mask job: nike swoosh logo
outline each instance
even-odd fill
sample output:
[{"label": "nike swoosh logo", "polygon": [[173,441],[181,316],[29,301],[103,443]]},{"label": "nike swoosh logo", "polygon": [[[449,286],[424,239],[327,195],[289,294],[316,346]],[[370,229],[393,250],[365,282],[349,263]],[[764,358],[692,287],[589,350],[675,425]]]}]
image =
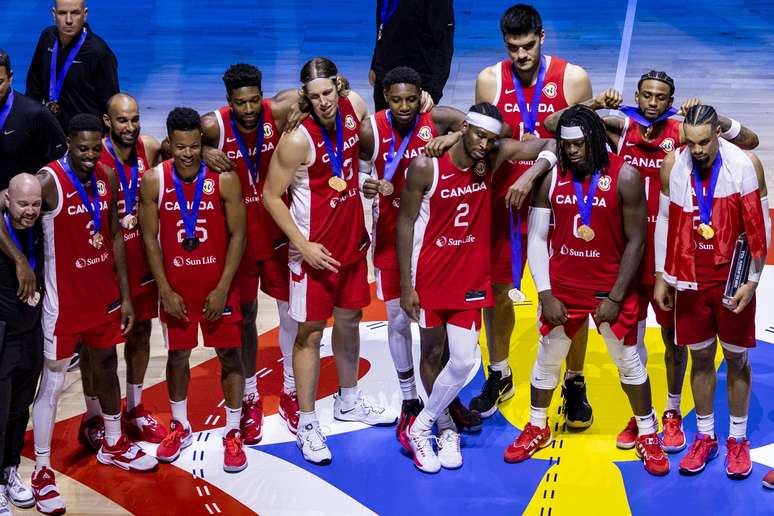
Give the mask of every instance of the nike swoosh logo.
[{"label": "nike swoosh logo", "polygon": [[226,142],[229,143],[235,142],[236,140],[236,138],[226,138]]},{"label": "nike swoosh logo", "polygon": [[68,198],[68,199],[72,197],[78,193],[76,190],[75,192],[71,192],[67,194],[66,193],[66,198]]},{"label": "nike swoosh logo", "polygon": [[561,186],[560,187],[570,183],[572,181],[565,181],[561,182],[559,182],[558,181],[557,186]]},{"label": "nike swoosh logo", "polygon": [[340,413],[342,414],[346,414],[354,411],[356,407],[354,407],[348,410],[341,410]]},{"label": "nike swoosh logo", "polygon": [[388,143],[393,140],[392,139],[392,138],[383,138],[382,141],[384,143]]},{"label": "nike swoosh logo", "polygon": [[515,89],[506,89],[505,92],[505,94],[508,94],[515,93]]},{"label": "nike swoosh logo", "polygon": [[317,147],[320,148],[324,146],[325,144],[325,142],[321,142],[317,144]]},{"label": "nike swoosh logo", "polygon": [[442,175],[441,178],[443,180],[453,177],[454,174],[450,174],[446,175]]},{"label": "nike swoosh logo", "polygon": [[638,144],[631,142],[627,141],[626,143],[625,141],[625,145],[628,147],[635,146]]},{"label": "nike swoosh logo", "polygon": [[16,131],[14,130],[6,130],[5,132],[4,130],[4,135],[8,135],[13,133]]},{"label": "nike swoosh logo", "polygon": [[167,194],[175,192],[175,188],[171,188],[173,189],[165,189],[165,193],[167,193]]}]

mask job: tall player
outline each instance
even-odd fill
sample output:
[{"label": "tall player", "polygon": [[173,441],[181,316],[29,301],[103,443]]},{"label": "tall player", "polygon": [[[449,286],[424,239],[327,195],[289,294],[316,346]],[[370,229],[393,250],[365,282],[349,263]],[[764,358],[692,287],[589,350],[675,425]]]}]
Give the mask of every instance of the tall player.
[{"label": "tall player", "polygon": [[[531,396],[530,419],[519,436],[505,451],[506,462],[522,462],[551,443],[551,430],[547,420],[547,413],[554,390],[559,382],[561,366],[575,334],[584,327],[589,316],[593,316],[619,372],[622,387],[629,399],[639,429],[636,450],[647,472],[656,475],[668,474],[669,464],[657,433],[658,426],[652,406],[649,378],[635,347],[638,306],[638,297],[635,287],[645,242],[646,222],[646,205],[643,185],[639,172],[618,156],[607,151],[605,130],[602,120],[587,106],[572,106],[561,116],[558,131],[559,167],[539,185],[529,215],[530,232],[528,250],[530,267],[540,298],[540,344],[531,377]],[[548,245],[549,225],[553,224]]]},{"label": "tall player", "polygon": [[256,366],[258,339],[256,324],[258,287],[276,300],[279,314],[279,343],[283,358],[283,388],[280,398],[279,411],[291,432],[295,433],[298,422],[298,404],[292,367],[292,349],[297,330],[297,323],[288,315],[289,275],[287,264],[288,240],[265,210],[262,200],[262,196],[269,163],[285,126],[288,113],[298,102],[297,90],[286,90],[271,98],[265,98],[261,87],[262,77],[260,70],[250,64],[234,64],[227,69],[223,76],[227,105],[202,116],[202,125],[205,162],[220,171],[231,170],[236,172],[240,180],[247,217],[247,239],[246,248],[236,282],[239,288],[242,317],[242,360],[245,377],[245,386],[241,428],[245,444],[256,444],[262,439],[263,402],[257,385]]},{"label": "tall player", "polygon": [[[542,51],[545,35],[540,14],[531,5],[517,4],[506,10],[500,21],[500,27],[509,57],[479,72],[476,84],[476,102],[488,102],[497,106],[512,131],[512,138],[520,140],[554,136],[542,125],[545,118],[554,112],[592,97],[591,83],[585,70],[558,57],[545,55]],[[519,283],[527,253],[519,257],[512,256],[512,242],[525,242],[528,201],[511,215],[504,200],[510,186],[519,180],[528,191],[536,178],[531,174],[524,176],[532,161],[507,163],[504,171],[495,175],[492,199],[492,274],[494,307],[483,311],[490,359],[489,374],[481,393],[471,400],[470,408],[485,417],[493,415],[499,403],[510,398],[514,393],[510,367],[508,363],[510,340],[515,324],[513,301],[507,293]],[[565,379],[568,426],[587,428],[592,422],[592,413],[585,396],[585,384],[582,375],[586,343],[582,338],[571,350]]]},{"label": "tall player", "polygon": [[240,314],[237,307],[238,293],[232,282],[240,263],[245,245],[245,211],[238,177],[230,171],[218,174],[208,169],[201,157],[201,123],[199,114],[190,108],[174,108],[167,117],[168,138],[173,158],[147,172],[142,180],[140,219],[143,239],[149,264],[158,285],[161,306],[160,315],[168,354],[167,379],[172,415],[169,433],[157,448],[157,458],[164,462],[173,462],[194,439],[187,415],[187,399],[190,376],[189,362],[191,351],[198,343],[198,331],[202,332],[205,346],[214,347],[221,364],[221,384],[225,401],[226,424],[223,437],[224,455],[223,469],[227,472],[239,472],[247,466],[240,433],[244,379],[240,357]]},{"label": "tall player", "polygon": [[[399,436],[411,416],[416,416],[422,408],[415,382],[410,321],[400,306],[400,276],[396,248],[396,221],[407,170],[411,160],[424,154],[425,147],[431,139],[450,130],[459,130],[466,114],[449,107],[434,107],[430,112],[419,112],[422,89],[421,78],[417,72],[407,67],[397,67],[387,72],[383,80],[384,92],[389,108],[373,115],[360,128],[360,154],[359,171],[363,180],[362,188],[366,198],[378,197],[373,204],[373,255],[378,297],[386,303],[388,317],[388,340],[392,359],[396,369],[403,398],[400,421],[395,434]],[[420,370],[425,371],[427,363]]]},{"label": "tall player", "polygon": [[[334,418],[345,421],[358,421],[372,425],[393,425],[396,418],[364,397],[357,387],[360,343],[358,327],[363,308],[369,304],[370,296],[367,278],[366,253],[369,245],[355,164],[359,154],[358,130],[368,111],[359,94],[349,91],[346,79],[339,75],[335,64],[326,58],[317,57],[307,62],[301,70],[302,93],[312,115],[298,128],[282,137],[271,162],[264,193],[265,208],[290,240],[290,315],[300,323],[293,351],[293,367],[299,402],[299,417],[297,443],[306,460],[318,464],[331,463],[331,455],[315,412],[315,400],[319,375],[320,343],[327,318],[334,317],[333,342],[340,387],[334,398]],[[291,204],[289,210],[281,196],[291,187]]]},{"label": "tall player", "polygon": [[50,466],[51,440],[59,395],[63,389],[66,370],[77,343],[89,348],[94,385],[103,417],[105,433],[97,457],[98,461],[132,471],[146,471],[157,467],[156,459],[146,454],[122,433],[120,417],[120,390],[115,347],[132,328],[134,317],[127,276],[124,242],[117,211],[118,180],[112,168],[97,166],[102,149],[102,122],[94,115],[81,114],[71,118],[68,131],[68,153],[61,159],[50,163],[37,173],[42,186],[46,292],[43,301],[44,365],[42,379],[33,407],[33,420],[35,451],[35,470],[32,476],[32,487],[38,510],[46,514],[61,514],[66,510]]},{"label": "tall player", "polygon": [[[755,293],[764,265],[771,231],[766,187],[763,168],[757,157],[722,139],[717,113],[711,106],[697,105],[688,110],[683,124],[686,145],[665,157],[661,170],[661,193],[656,235],[656,280],[654,296],[661,309],[674,312],[676,343],[690,350],[692,362],[690,378],[695,403],[698,432],[689,451],[680,462],[680,473],[695,474],[703,470],[707,462],[718,455],[718,444],[714,427],[714,393],[717,379],[714,362],[718,338],[727,364],[730,425],[727,443],[726,474],[738,480],[751,474],[750,443],[746,436],[751,386],[751,371],[747,349],[755,347]],[[752,259],[749,276],[732,297],[725,297],[724,292],[737,240],[744,233]]]},{"label": "tall player", "polygon": [[[651,70],[641,76],[635,95],[635,106],[621,106],[623,100],[619,92],[610,89],[583,104],[595,109],[621,109],[626,116],[608,116],[604,118],[607,134],[618,155],[639,170],[644,180],[647,204],[648,222],[641,281],[639,288],[640,306],[638,329],[638,351],[643,364],[647,364],[647,349],[644,342],[648,305],[653,307],[665,347],[665,362],[668,388],[666,408],[662,417],[664,450],[672,454],[685,448],[686,442],[680,409],[681,395],[687,360],[687,349],[674,343],[674,314],[660,309],[653,297],[655,278],[655,262],[654,235],[659,206],[660,168],[665,156],[685,142],[683,123],[671,116],[683,115],[693,106],[701,103],[699,98],[691,98],[684,102],[679,110],[673,107],[675,86],[673,80],[666,72]],[[733,119],[718,116],[722,131],[721,136],[742,148],[750,149],[758,145],[757,135]],[[623,431],[618,434],[616,443],[619,448],[628,449],[635,447],[637,432],[636,420],[632,417]],[[550,130],[555,130],[561,111],[546,118],[545,125]]]}]

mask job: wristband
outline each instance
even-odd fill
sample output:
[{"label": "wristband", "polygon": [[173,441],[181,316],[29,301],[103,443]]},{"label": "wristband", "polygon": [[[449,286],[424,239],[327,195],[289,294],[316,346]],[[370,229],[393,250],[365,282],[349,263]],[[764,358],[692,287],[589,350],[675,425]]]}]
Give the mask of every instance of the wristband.
[{"label": "wristband", "polygon": [[547,150],[543,150],[538,154],[537,159],[543,158],[549,162],[551,169],[555,166],[557,162],[557,157],[555,153]]},{"label": "wristband", "polygon": [[607,298],[607,299],[615,304],[620,305],[622,305],[621,304],[623,300],[619,301],[615,300],[608,295]]},{"label": "wristband", "polygon": [[740,134],[741,130],[741,126],[740,122],[734,119],[730,118],[729,119],[731,123],[730,128],[726,131],[722,132],[721,135],[724,139],[728,140],[732,140]]}]

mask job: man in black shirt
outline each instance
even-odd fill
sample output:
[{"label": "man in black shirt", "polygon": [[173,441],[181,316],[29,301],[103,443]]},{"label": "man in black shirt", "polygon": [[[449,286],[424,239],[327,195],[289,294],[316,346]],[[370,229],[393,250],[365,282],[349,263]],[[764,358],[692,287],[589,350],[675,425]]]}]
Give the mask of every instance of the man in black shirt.
[{"label": "man in black shirt", "polygon": [[[57,117],[66,132],[70,118],[81,112],[101,116],[110,97],[119,92],[116,57],[103,39],[92,32],[86,21],[88,11],[83,0],[57,0],[52,11],[56,25],[43,29],[28,72],[26,93],[29,97],[46,104]],[[55,55],[55,70],[51,71],[52,59]]]},{"label": "man in black shirt", "polygon": [[42,105],[14,90],[12,84],[13,75],[10,58],[5,51],[0,50],[0,190],[7,188],[11,178],[22,172],[32,173],[38,170],[45,164],[62,156],[66,150],[65,135],[55,117]]},{"label": "man in black shirt", "polygon": [[[0,330],[0,460],[3,469],[0,473],[0,489],[5,491],[13,504],[20,507],[30,507],[35,504],[33,494],[20,478],[17,470],[29,416],[29,408],[34,396],[43,360],[43,343],[41,325],[41,293],[43,282],[43,249],[42,232],[38,219],[42,204],[40,183],[33,175],[22,173],[11,179],[5,202],[5,212],[0,223]],[[22,288],[18,279],[30,273],[30,266],[34,271],[36,289]]]},{"label": "man in black shirt", "polygon": [[384,95],[382,79],[389,70],[399,66],[407,66],[417,71],[420,75],[424,90],[429,92],[437,106],[442,96],[444,87],[449,76],[453,52],[454,20],[453,0],[376,0],[376,42],[369,75],[369,81],[374,87],[375,112],[388,107]]}]

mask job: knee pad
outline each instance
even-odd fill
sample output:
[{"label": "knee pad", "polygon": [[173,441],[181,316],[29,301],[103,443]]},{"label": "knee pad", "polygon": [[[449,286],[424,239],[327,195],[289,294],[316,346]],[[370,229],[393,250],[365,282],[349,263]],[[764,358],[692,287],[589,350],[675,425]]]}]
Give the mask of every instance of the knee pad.
[{"label": "knee pad", "polygon": [[63,360],[53,361],[46,359],[43,370],[40,386],[36,400],[44,401],[54,408],[57,405],[58,399],[63,389],[69,360]]},{"label": "knee pad", "polygon": [[477,356],[476,351],[478,343],[479,330],[462,328],[452,325],[447,325],[447,330],[449,350],[449,360],[447,366],[454,370],[456,374],[467,376],[471,369],[476,366]]},{"label": "knee pad", "polygon": [[549,334],[540,338],[537,357],[533,367],[531,378],[531,385],[542,390],[552,390],[556,388],[559,383],[562,364],[568,353],[571,345],[571,340],[565,333],[563,327],[558,327],[551,330]]},{"label": "knee pad", "polygon": [[648,379],[647,371],[644,366],[636,346],[625,346],[621,340],[605,338],[609,354],[618,368],[619,376],[621,383],[627,385],[643,385]]},{"label": "knee pad", "polygon": [[388,324],[398,331],[400,331],[410,327],[410,321],[404,310],[401,308],[399,299],[393,299],[386,302],[388,317]]}]

